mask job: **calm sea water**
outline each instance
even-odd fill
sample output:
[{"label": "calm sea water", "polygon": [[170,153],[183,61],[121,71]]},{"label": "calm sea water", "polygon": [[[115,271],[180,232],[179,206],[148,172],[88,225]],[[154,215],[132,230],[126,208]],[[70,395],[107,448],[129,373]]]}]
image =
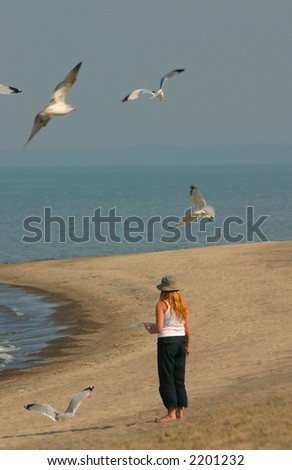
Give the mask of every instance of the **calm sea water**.
[{"label": "calm sea water", "polygon": [[[292,239],[290,216],[292,212],[291,183],[292,165],[202,165],[198,166],[101,167],[41,168],[1,168],[0,173],[0,262],[5,263],[52,258],[60,258],[167,250],[252,241]],[[48,319],[55,309],[45,299],[0,285],[0,319],[0,367],[9,366],[34,363],[30,356],[34,342],[36,352],[42,349],[47,340],[58,335],[58,329],[47,329]],[[191,184],[197,185],[207,202],[214,206],[216,211],[215,221],[206,224],[194,223],[181,230],[170,230],[191,205],[188,189]],[[252,231],[252,226],[258,222],[260,231]],[[36,310],[44,314],[34,316]],[[98,214],[106,219],[98,220]],[[28,348],[28,353],[24,348],[24,343]],[[269,218],[260,219],[263,215]],[[111,224],[108,218],[111,214]]]},{"label": "calm sea water", "polygon": [[[40,259],[103,255],[194,247],[208,245],[207,234],[211,240],[217,226],[223,231],[224,221],[231,217],[239,217],[245,222],[240,225],[237,221],[230,223],[230,235],[246,234],[246,206],[254,207],[254,221],[263,214],[270,216],[260,227],[269,240],[279,240],[292,239],[290,217],[292,207],[291,188],[292,165],[205,166],[188,167],[117,167],[65,168],[1,168],[0,173],[0,239],[1,245],[0,262],[10,262]],[[206,200],[216,208],[216,217],[213,223],[206,224],[206,233],[199,229],[199,223],[192,223],[192,234],[198,237],[198,241],[187,240],[184,229],[180,231],[180,238],[166,229],[175,222],[151,223],[154,217],[181,217],[191,205],[188,189],[191,183],[198,186]],[[107,216],[112,208],[115,216],[122,218],[110,227],[106,221],[100,224],[92,222],[92,218],[99,207],[101,216]],[[221,244],[231,242],[223,236],[213,244]],[[129,239],[127,220],[132,228],[136,227],[137,233],[131,232]],[[98,240],[96,229],[104,239]],[[45,207],[50,218],[44,217]],[[25,219],[27,224],[26,231],[23,226]],[[256,234],[253,241],[260,241]],[[75,242],[83,236],[84,241]],[[30,242],[22,241],[25,236]],[[36,222],[32,221],[31,217],[36,217]],[[248,241],[244,235],[242,242]],[[161,240],[163,236],[168,240]]]}]

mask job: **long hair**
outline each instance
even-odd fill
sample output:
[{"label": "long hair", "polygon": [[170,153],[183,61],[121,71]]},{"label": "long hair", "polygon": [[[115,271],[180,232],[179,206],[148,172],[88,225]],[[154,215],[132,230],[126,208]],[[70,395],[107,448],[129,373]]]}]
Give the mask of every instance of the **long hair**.
[{"label": "long hair", "polygon": [[186,302],[181,292],[179,291],[173,291],[169,292],[165,291],[161,291],[160,298],[160,300],[167,300],[169,303],[170,307],[171,315],[175,315],[178,320],[183,320],[187,317],[188,311],[188,307]]}]

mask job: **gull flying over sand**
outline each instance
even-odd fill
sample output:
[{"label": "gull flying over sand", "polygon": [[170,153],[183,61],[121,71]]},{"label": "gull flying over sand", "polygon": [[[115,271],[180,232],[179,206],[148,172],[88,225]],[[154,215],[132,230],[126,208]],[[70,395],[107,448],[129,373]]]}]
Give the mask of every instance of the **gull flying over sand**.
[{"label": "gull flying over sand", "polygon": [[23,90],[21,90],[19,89],[14,87],[2,84],[0,84],[0,94],[9,94],[7,95],[19,93]]},{"label": "gull flying over sand", "polygon": [[49,103],[44,109],[35,116],[33,127],[31,133],[27,142],[24,147],[27,145],[34,136],[42,127],[46,126],[50,119],[55,116],[61,115],[65,115],[75,110],[72,105],[66,103],[65,101],[67,93],[75,82],[80,68],[83,62],[80,62],[67,74],[63,81],[58,84],[54,90]]},{"label": "gull flying over sand", "polygon": [[203,217],[207,218],[212,222],[215,216],[215,211],[213,207],[207,204],[205,200],[200,192],[197,187],[191,185],[189,191],[193,204],[195,210],[189,209],[186,214],[182,219],[176,226],[178,227],[183,225],[192,221],[196,221],[199,217]]},{"label": "gull flying over sand", "polygon": [[186,69],[180,68],[182,69],[175,69],[165,75],[161,78],[159,87],[158,91],[153,91],[149,89],[145,88],[137,89],[133,91],[124,98],[123,98],[122,102],[131,101],[132,101],[138,98],[143,94],[150,94],[152,95],[150,99],[156,98],[160,100],[160,101],[164,101],[165,99],[163,88],[164,83],[169,79],[177,75],[182,73]]},{"label": "gull flying over sand", "polygon": [[46,416],[54,421],[58,421],[64,416],[68,416],[73,417],[77,409],[81,403],[88,395],[92,393],[94,386],[90,386],[77,394],[72,398],[66,410],[62,412],[55,410],[51,405],[38,403],[29,404],[24,406],[27,410],[37,412],[42,414]]}]

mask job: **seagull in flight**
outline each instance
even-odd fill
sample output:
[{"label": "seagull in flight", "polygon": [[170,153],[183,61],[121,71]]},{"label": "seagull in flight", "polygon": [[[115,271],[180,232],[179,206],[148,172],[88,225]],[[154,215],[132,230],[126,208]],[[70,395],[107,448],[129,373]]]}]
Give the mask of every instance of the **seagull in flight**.
[{"label": "seagull in flight", "polygon": [[0,94],[9,94],[7,95],[19,93],[23,90],[21,90],[19,89],[14,87],[2,84],[0,84]]},{"label": "seagull in flight", "polygon": [[44,109],[35,116],[33,127],[29,138],[24,147],[25,148],[26,146],[34,136],[42,127],[46,126],[52,117],[59,115],[65,115],[75,110],[72,105],[65,103],[66,96],[68,92],[77,79],[77,75],[82,64],[82,62],[80,62],[67,74],[63,81],[58,84],[54,90],[49,103]]},{"label": "seagull in flight", "polygon": [[205,200],[200,192],[197,187],[191,185],[189,191],[193,204],[195,210],[189,209],[186,213],[185,217],[183,217],[181,221],[176,225],[178,227],[190,222],[195,221],[200,217],[204,217],[209,219],[212,222],[215,216],[215,211],[213,207],[207,204]]},{"label": "seagull in flight", "polygon": [[73,397],[70,402],[66,410],[62,412],[55,410],[51,405],[38,403],[29,404],[24,406],[25,409],[43,414],[54,421],[58,421],[64,416],[68,416],[73,417],[77,409],[81,403],[88,395],[92,393],[94,386],[89,386],[89,387],[80,392]]},{"label": "seagull in flight", "polygon": [[153,91],[149,89],[145,88],[137,89],[133,91],[124,98],[123,98],[122,102],[131,101],[132,101],[138,98],[143,94],[150,94],[152,95],[150,99],[156,98],[160,100],[160,101],[164,101],[165,99],[163,88],[164,83],[169,79],[185,71],[186,70],[182,68],[180,69],[175,69],[165,75],[161,78],[159,87],[158,91]]}]

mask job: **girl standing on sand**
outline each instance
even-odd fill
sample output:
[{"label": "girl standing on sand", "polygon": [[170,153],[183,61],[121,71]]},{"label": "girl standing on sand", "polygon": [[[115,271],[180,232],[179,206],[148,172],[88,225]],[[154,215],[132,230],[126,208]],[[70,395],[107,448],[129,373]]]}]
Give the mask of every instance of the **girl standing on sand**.
[{"label": "girl standing on sand", "polygon": [[157,351],[159,384],[159,391],[164,405],[168,411],[166,415],[161,418],[157,418],[155,422],[165,422],[183,417],[183,408],[187,407],[188,401],[185,386],[185,371],[186,357],[190,352],[190,324],[188,307],[179,289],[173,276],[166,276],[161,279],[161,283],[156,287],[161,291],[160,298],[156,305],[156,324],[146,323],[145,328],[151,334],[158,334],[158,347]]}]

